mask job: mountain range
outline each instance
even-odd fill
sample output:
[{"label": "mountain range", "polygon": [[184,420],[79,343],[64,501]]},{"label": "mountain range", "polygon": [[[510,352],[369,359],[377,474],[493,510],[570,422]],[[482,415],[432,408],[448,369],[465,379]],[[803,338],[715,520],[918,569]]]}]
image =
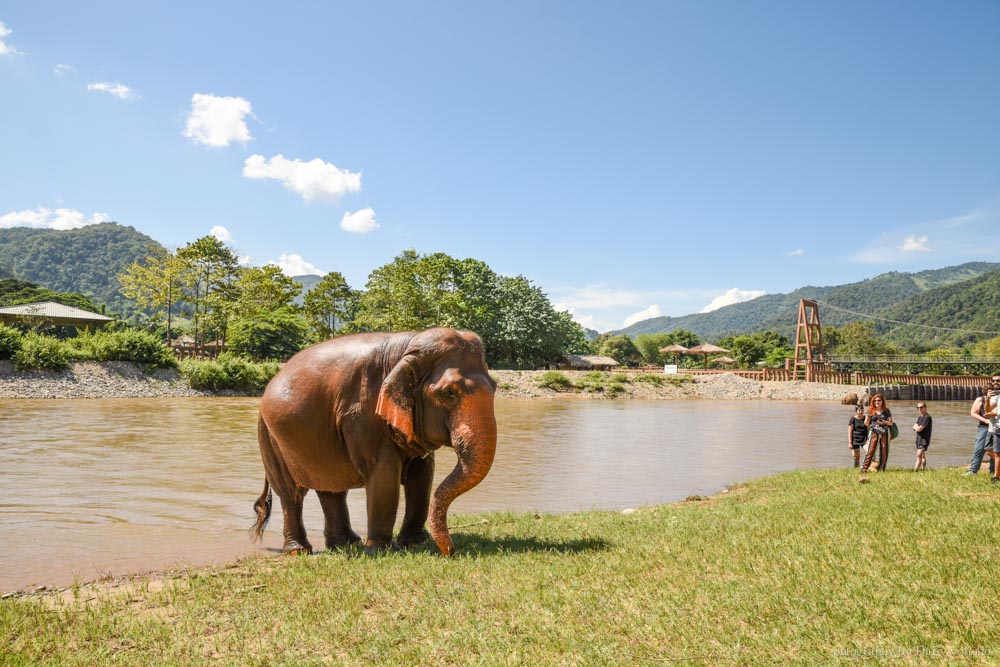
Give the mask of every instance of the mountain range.
[{"label": "mountain range", "polygon": [[[817,301],[822,326],[838,326],[861,320],[875,320],[877,332],[889,342],[918,342],[932,346],[951,344],[961,345],[984,336],[1000,335],[1000,325],[1000,263],[971,262],[966,264],[913,273],[889,272],[859,282],[834,286],[804,286],[786,294],[769,294],[709,312],[675,317],[666,316],[646,319],[611,334],[625,333],[632,337],[642,334],[661,333],[682,329],[693,332],[705,340],[717,340],[725,336],[758,331],[778,331],[794,341],[800,299]],[[985,332],[978,335],[967,330]]]}]

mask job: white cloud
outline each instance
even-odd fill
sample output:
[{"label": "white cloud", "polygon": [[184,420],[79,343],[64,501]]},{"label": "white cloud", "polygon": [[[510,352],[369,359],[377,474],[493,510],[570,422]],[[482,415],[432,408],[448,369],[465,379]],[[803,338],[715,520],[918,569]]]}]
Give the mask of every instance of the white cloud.
[{"label": "white cloud", "polygon": [[238,265],[245,267],[250,267],[252,263],[252,257],[248,255],[238,257]]},{"label": "white cloud", "polygon": [[643,310],[626,317],[623,324],[623,328],[628,327],[637,322],[653,318],[663,316],[658,304],[654,304]]},{"label": "white cloud", "polygon": [[21,55],[21,52],[16,49],[13,45],[7,43],[6,39],[13,31],[6,26],[3,22],[0,22],[0,56],[6,56]]},{"label": "white cloud", "polygon": [[75,67],[69,64],[58,64],[53,68],[54,74],[61,76],[74,73],[77,71]]},{"label": "white cloud", "polygon": [[924,235],[920,236],[911,235],[907,235],[899,249],[903,252],[930,252],[931,248],[928,241],[928,236]]},{"label": "white cloud", "polygon": [[248,100],[240,97],[220,97],[209,94],[194,94],[192,98],[192,107],[188,117],[183,135],[201,144],[212,147],[225,147],[236,141],[243,143],[250,141],[252,137],[245,121],[246,115],[253,117],[252,106]]},{"label": "white cloud", "polygon": [[379,226],[375,219],[375,215],[373,209],[369,207],[360,210],[354,213],[345,212],[340,223],[341,228],[348,232],[360,234],[366,234],[378,228]]},{"label": "white cloud", "polygon": [[323,271],[305,260],[299,254],[290,254],[282,253],[279,260],[267,263],[278,266],[287,276],[310,275],[324,275]]},{"label": "white cloud", "polygon": [[743,302],[765,295],[767,292],[756,290],[745,290],[733,288],[716,297],[699,312],[704,313],[711,312],[725,306]]},{"label": "white cloud", "polygon": [[232,238],[231,232],[225,227],[218,225],[214,225],[210,231],[210,235],[222,242],[225,243],[229,242]]},{"label": "white cloud", "polygon": [[131,100],[138,99],[139,95],[132,89],[120,83],[100,82],[88,84],[87,89],[93,91],[105,92],[121,99],[126,100]]},{"label": "white cloud", "polygon": [[800,248],[801,249],[797,249],[787,252],[786,255],[789,256],[800,256],[805,254],[805,250]]},{"label": "white cloud", "polygon": [[253,155],[245,160],[243,175],[251,179],[271,179],[281,181],[286,188],[302,196],[306,202],[321,201],[335,201],[346,193],[359,191],[361,187],[361,174],[343,170],[318,158],[305,162],[297,159],[289,161],[280,154],[268,160],[261,155]]},{"label": "white cloud", "polygon": [[88,225],[112,221],[106,213],[96,212],[87,220],[82,212],[70,209],[60,208],[53,210],[41,207],[35,210],[26,210],[11,212],[0,216],[0,228],[26,227],[62,230],[77,229]]}]

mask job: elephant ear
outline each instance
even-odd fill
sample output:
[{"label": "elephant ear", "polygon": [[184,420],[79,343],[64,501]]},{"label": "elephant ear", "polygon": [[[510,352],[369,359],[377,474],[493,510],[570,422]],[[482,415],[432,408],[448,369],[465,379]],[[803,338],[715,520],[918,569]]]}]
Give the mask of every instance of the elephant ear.
[{"label": "elephant ear", "polygon": [[397,431],[405,437],[404,443],[408,444],[414,441],[414,395],[418,380],[417,370],[415,366],[415,356],[407,355],[400,360],[383,381],[376,406],[376,413],[382,417]]}]

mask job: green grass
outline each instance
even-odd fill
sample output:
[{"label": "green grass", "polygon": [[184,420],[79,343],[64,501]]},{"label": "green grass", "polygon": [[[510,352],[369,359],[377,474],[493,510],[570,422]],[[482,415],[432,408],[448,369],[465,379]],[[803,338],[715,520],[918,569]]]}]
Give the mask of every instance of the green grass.
[{"label": "green grass", "polygon": [[998,551],[994,525],[1000,493],[984,476],[962,477],[957,469],[916,473],[895,468],[860,485],[853,469],[789,472],[741,485],[718,497],[638,510],[557,515],[497,513],[450,518],[459,555],[443,560],[431,548],[367,559],[356,551],[304,557],[260,556],[218,570],[189,572],[158,593],[140,584],[130,592],[100,595],[87,586],[72,589],[62,605],[31,596],[0,601],[0,665],[372,664],[471,665],[570,665],[997,664],[1000,652],[992,632],[999,605],[986,579]]},{"label": "green grass", "polygon": [[621,373],[611,373],[599,371],[591,371],[584,374],[575,382],[563,373],[558,371],[548,371],[535,380],[539,386],[557,391],[567,392],[602,393],[613,397],[628,393],[627,384],[638,382],[651,384],[657,387],[661,387],[666,384],[678,387],[685,383],[694,381],[691,376],[673,376],[643,373],[632,375]]}]

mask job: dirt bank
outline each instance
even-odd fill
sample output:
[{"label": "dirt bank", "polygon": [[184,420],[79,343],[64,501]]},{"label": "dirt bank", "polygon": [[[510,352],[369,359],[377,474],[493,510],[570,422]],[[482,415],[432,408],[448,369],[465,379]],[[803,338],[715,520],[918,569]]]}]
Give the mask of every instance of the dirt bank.
[{"label": "dirt bank", "polygon": [[[498,396],[508,398],[531,398],[600,400],[633,398],[670,400],[689,399],[752,400],[809,400],[840,401],[845,395],[860,391],[860,387],[799,382],[760,382],[729,374],[698,376],[677,386],[666,382],[660,385],[634,380],[622,383],[622,391],[612,397],[606,392],[556,391],[540,386],[538,380],[545,371],[508,371],[496,370],[491,372],[498,384]],[[159,370],[149,373],[129,362],[74,362],[68,370],[56,372],[48,371],[15,372],[10,361],[0,361],[0,399],[25,398],[138,398],[209,396],[213,393],[191,389],[176,370]],[[575,383],[581,382],[587,373],[569,371],[562,373]]]},{"label": "dirt bank", "polygon": [[[558,398],[567,397],[602,400],[628,398],[672,400],[683,399],[754,400],[808,400],[839,401],[848,394],[861,393],[864,388],[848,385],[797,382],[761,382],[744,378],[728,373],[713,375],[683,376],[693,378],[676,386],[666,382],[658,386],[651,383],[633,380],[623,383],[623,392],[613,397],[603,392],[574,392],[556,391],[540,386],[538,380],[546,371],[505,371],[495,370],[490,372],[498,383],[497,396],[504,397]],[[576,384],[581,382],[588,373],[580,371],[561,371]]]}]

